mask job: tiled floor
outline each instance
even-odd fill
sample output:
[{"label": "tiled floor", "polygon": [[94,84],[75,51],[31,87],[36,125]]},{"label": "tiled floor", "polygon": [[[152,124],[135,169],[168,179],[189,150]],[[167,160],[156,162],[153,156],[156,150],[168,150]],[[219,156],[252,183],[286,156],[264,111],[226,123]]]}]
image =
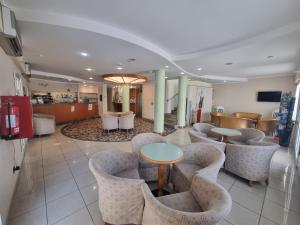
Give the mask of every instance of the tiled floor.
[{"label": "tiled floor", "polygon": [[[103,225],[99,211],[97,200],[97,184],[88,167],[88,159],[93,153],[106,149],[119,149],[123,151],[131,151],[131,142],[121,143],[107,143],[80,141],[71,139],[64,136],[58,131],[50,137],[37,138],[30,140],[12,205],[8,223],[10,225]],[[290,162],[289,155],[286,149],[281,149],[274,156],[272,162],[270,183],[268,187],[263,184],[258,184],[250,188],[245,181],[227,173],[221,172],[217,181],[226,188],[231,194],[233,201],[232,211],[225,220],[221,221],[218,225],[279,225],[300,225],[300,179]],[[186,129],[181,129],[167,137],[169,142],[181,146],[190,142]]]}]

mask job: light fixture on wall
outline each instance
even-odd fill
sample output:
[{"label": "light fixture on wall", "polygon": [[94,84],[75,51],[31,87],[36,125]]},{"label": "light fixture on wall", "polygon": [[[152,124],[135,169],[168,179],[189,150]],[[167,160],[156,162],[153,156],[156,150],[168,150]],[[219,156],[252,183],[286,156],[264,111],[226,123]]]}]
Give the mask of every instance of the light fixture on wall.
[{"label": "light fixture on wall", "polygon": [[112,83],[125,84],[136,84],[143,83],[147,81],[147,78],[143,76],[134,74],[105,74],[107,75],[103,75],[103,79],[107,81],[114,82]]}]

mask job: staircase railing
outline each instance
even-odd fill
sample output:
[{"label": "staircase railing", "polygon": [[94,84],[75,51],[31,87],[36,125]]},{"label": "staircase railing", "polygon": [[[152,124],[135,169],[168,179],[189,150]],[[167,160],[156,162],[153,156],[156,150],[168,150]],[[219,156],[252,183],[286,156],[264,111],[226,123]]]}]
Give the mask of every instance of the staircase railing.
[{"label": "staircase railing", "polygon": [[177,93],[168,99],[166,99],[166,102],[168,102],[175,99],[178,95],[178,93]]}]

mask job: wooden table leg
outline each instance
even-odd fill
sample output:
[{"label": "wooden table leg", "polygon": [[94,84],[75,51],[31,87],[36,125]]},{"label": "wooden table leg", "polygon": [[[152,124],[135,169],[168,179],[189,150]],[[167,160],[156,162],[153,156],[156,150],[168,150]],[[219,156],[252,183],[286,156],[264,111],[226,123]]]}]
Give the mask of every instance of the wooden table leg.
[{"label": "wooden table leg", "polygon": [[158,196],[162,196],[163,194],[164,178],[165,169],[165,165],[159,164],[158,165]]}]

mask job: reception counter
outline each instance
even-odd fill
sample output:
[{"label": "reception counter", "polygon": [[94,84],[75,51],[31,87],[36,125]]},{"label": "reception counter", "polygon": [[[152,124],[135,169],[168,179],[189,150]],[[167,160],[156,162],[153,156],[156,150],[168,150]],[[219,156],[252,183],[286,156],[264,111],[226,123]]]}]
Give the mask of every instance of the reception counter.
[{"label": "reception counter", "polygon": [[69,122],[74,121],[90,118],[97,116],[98,116],[98,104],[94,103],[90,104],[82,103],[58,103],[56,104],[37,104],[33,105],[33,113],[43,113],[53,115],[55,116],[55,120],[56,124],[60,124]]}]

